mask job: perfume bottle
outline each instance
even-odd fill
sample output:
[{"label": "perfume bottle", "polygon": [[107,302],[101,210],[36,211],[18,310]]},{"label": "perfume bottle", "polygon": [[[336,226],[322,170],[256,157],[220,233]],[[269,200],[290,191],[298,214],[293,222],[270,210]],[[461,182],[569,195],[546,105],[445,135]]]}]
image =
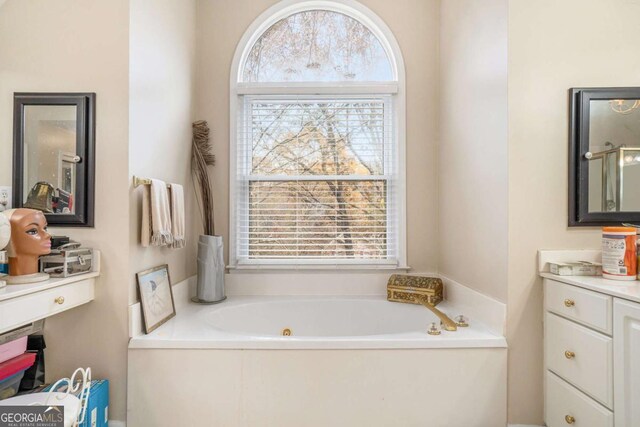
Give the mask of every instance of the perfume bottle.
[{"label": "perfume bottle", "polygon": [[8,258],[6,252],[7,251],[0,251],[0,276],[4,275],[8,275],[9,271]]}]

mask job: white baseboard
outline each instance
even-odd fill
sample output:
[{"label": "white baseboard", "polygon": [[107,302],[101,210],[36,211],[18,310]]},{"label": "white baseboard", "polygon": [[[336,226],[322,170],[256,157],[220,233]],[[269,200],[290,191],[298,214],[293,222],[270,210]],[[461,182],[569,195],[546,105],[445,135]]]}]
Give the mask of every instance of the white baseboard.
[{"label": "white baseboard", "polygon": [[126,427],[126,422],[122,421],[109,420],[108,423],[108,427]]},{"label": "white baseboard", "polygon": [[525,425],[517,424],[519,425],[513,424],[508,424],[508,426],[506,427],[543,427],[545,426],[529,425]]}]

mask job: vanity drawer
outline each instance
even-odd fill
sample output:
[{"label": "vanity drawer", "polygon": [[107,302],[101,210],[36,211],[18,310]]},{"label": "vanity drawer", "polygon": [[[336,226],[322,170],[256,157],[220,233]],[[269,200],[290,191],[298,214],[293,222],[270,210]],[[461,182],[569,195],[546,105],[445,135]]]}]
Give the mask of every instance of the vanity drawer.
[{"label": "vanity drawer", "polygon": [[31,294],[3,301],[0,306],[0,330],[7,330],[37,320],[50,316],[88,302],[94,299],[94,279],[88,279],[82,281],[52,288]]},{"label": "vanity drawer", "polygon": [[550,313],[545,313],[545,355],[546,367],[604,405],[609,408],[613,408],[613,374],[612,351],[613,345],[612,338]]},{"label": "vanity drawer", "polygon": [[551,280],[545,278],[544,285],[544,297],[546,310],[550,311],[578,322],[590,327],[611,335],[612,333],[612,297],[607,295],[602,294]]},{"label": "vanity drawer", "polygon": [[548,427],[565,427],[571,425],[583,427],[613,427],[614,420],[613,413],[584,394],[551,372],[547,371],[546,376],[545,405],[545,422]]}]

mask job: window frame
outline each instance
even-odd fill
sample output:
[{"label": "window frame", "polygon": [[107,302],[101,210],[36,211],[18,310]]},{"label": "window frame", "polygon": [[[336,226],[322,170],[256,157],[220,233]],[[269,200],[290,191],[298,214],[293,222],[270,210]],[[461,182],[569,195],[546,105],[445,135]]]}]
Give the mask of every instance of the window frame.
[{"label": "window frame", "polygon": [[[354,270],[395,269],[408,270],[406,255],[406,97],[404,64],[399,46],[392,32],[380,18],[363,5],[353,0],[287,0],[274,5],[259,16],[247,30],[238,45],[233,59],[230,76],[230,134],[229,257],[229,270],[235,271],[262,269],[292,270],[309,269]],[[247,260],[239,257],[237,247],[238,232],[237,197],[241,196],[240,186],[244,179],[238,175],[238,135],[244,126],[246,99],[254,97],[270,96],[294,99],[300,96],[332,96],[336,98],[357,97],[390,97],[392,119],[394,130],[392,140],[395,144],[394,174],[389,180],[394,189],[396,206],[393,216],[397,245],[394,259],[380,260],[355,259],[351,260],[325,260],[300,262],[289,260]],[[395,81],[385,82],[306,82],[284,83],[250,83],[242,81],[243,70],[252,47],[265,31],[278,21],[296,13],[319,9],[341,13],[356,19],[368,28],[380,41],[389,59]]]}]

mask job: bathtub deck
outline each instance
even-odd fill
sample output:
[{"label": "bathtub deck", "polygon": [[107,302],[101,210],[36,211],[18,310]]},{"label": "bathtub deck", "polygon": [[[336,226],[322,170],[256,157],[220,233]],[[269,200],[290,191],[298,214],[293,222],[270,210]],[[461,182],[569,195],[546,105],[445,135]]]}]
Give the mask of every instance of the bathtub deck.
[{"label": "bathtub deck", "polygon": [[[283,350],[338,349],[431,349],[482,348],[506,348],[507,344],[505,338],[492,332],[487,327],[471,318],[469,328],[460,328],[455,332],[443,331],[438,337],[426,334],[428,323],[416,325],[413,331],[380,335],[342,336],[322,336],[296,337],[295,332],[295,325],[283,325],[283,327],[291,326],[295,334],[288,337],[233,333],[216,329],[206,322],[206,315],[213,310],[260,301],[303,298],[309,297],[230,296],[222,305],[204,306],[191,303],[177,307],[177,316],[149,334],[133,337],[128,345],[130,349],[275,349]],[[444,301],[437,307],[452,317],[460,312]],[[406,305],[406,310],[427,310],[420,306]],[[384,299],[384,297],[362,297],[369,299]]]}]

